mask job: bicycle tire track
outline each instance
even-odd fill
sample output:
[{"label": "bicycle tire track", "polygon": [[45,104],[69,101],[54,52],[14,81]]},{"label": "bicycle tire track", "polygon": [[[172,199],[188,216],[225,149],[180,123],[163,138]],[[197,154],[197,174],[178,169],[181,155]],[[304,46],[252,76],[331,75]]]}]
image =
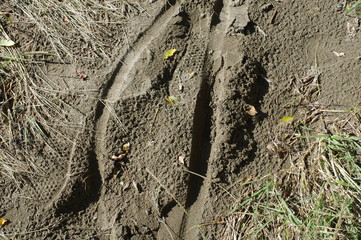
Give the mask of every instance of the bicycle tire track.
[{"label": "bicycle tire track", "polygon": [[128,75],[143,53],[152,41],[160,35],[172,18],[177,12],[183,1],[177,1],[160,15],[162,16],[157,17],[153,23],[144,33],[140,34],[140,37],[123,57],[119,61],[107,85],[104,90],[103,97],[104,100],[99,102],[96,109],[95,132],[95,138],[94,142],[95,152],[95,156],[97,160],[100,174],[103,182],[107,176],[104,176],[104,167],[102,161],[109,155],[105,153],[106,145],[105,138],[106,136],[107,124],[111,116],[113,107],[117,100],[121,99],[123,93],[132,82],[132,78],[128,78]]},{"label": "bicycle tire track", "polygon": [[[197,141],[202,143],[200,147],[199,145],[192,146],[197,153],[192,161],[195,166],[189,170],[202,175],[205,179],[201,179],[199,176],[193,175],[190,178],[186,207],[188,214],[184,214],[179,234],[182,239],[197,239],[201,236],[204,237],[204,233],[198,228],[193,227],[202,225],[204,211],[207,207],[207,199],[209,198],[212,181],[214,163],[217,159],[219,149],[222,142],[222,128],[219,120],[224,113],[220,108],[226,97],[224,89],[226,78],[226,60],[222,57],[227,55],[228,52],[224,43],[229,40],[227,36],[228,27],[232,24],[233,18],[230,1],[224,1],[220,0],[215,2],[214,11],[215,12],[211,24],[211,35],[208,48],[220,52],[213,57],[209,57],[205,60],[204,71],[203,90],[205,95],[197,109],[203,109],[203,114],[201,111],[198,125],[205,127],[203,134],[197,137]],[[198,182],[198,186],[194,186],[194,182]],[[203,166],[196,166],[201,163]],[[212,73],[209,69],[213,69]]]}]

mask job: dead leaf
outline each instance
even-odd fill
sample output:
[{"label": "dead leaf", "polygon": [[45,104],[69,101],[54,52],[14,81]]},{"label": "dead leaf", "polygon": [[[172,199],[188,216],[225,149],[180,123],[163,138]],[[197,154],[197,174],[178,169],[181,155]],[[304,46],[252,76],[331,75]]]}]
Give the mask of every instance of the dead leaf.
[{"label": "dead leaf", "polygon": [[88,76],[82,71],[80,69],[76,69],[76,73],[79,77],[80,79],[84,81],[87,80]]},{"label": "dead leaf", "polygon": [[122,151],[129,151],[130,149],[130,143],[127,143],[122,146]]},{"label": "dead leaf", "polygon": [[3,226],[7,224],[8,222],[9,224],[9,220],[8,219],[0,218],[0,226]]},{"label": "dead leaf", "polygon": [[181,155],[178,157],[178,161],[183,165],[185,164],[185,158],[187,158],[183,155]]},{"label": "dead leaf", "polygon": [[248,176],[243,178],[242,178],[241,182],[243,183],[252,181],[256,181],[258,179],[256,177]]},{"label": "dead leaf", "polygon": [[334,55],[337,57],[341,57],[345,56],[345,53],[343,52],[338,53],[338,52],[333,51]]},{"label": "dead leaf", "polygon": [[123,159],[126,157],[126,154],[118,154],[120,155],[115,155],[111,156],[111,159],[115,161]]},{"label": "dead leaf", "polygon": [[255,116],[258,112],[256,111],[255,107],[251,105],[247,105],[247,108],[246,113],[251,116]]}]

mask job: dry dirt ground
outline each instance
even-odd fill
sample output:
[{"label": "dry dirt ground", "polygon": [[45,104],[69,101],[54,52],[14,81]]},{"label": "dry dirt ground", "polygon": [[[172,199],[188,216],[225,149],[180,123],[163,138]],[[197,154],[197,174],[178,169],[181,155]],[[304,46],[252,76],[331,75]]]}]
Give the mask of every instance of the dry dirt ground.
[{"label": "dry dirt ground", "polygon": [[[21,185],[1,176],[0,216],[12,221],[0,230],[10,239],[222,239],[224,232],[223,218],[234,206],[239,190],[236,183],[248,176],[256,177],[285,168],[288,162],[270,150],[270,144],[277,144],[279,133],[287,130],[285,125],[280,123],[281,117],[290,116],[300,119],[321,112],[324,121],[345,117],[343,111],[359,106],[361,101],[361,45],[358,20],[337,12],[335,7],[338,1],[311,0],[255,1],[209,0],[160,0],[152,2],[143,0],[144,11],[133,15],[120,26],[115,26],[109,37],[111,55],[108,60],[100,54],[95,58],[79,60],[75,63],[51,61],[39,65],[37,74],[48,80],[42,87],[48,99],[58,99],[55,103],[64,113],[64,119],[48,119],[54,131],[48,133],[51,144],[32,142],[31,158],[37,170]],[[21,32],[22,43],[33,41],[30,29],[21,29],[13,33],[14,37]],[[169,49],[177,49],[172,57],[163,60],[163,53]],[[81,69],[88,77],[82,80],[77,69]],[[74,44],[72,52],[84,46]],[[172,104],[164,98],[175,96]],[[254,106],[257,114],[252,114],[250,106]],[[74,42],[78,37],[77,33],[73,33]],[[338,57],[335,53],[345,53]],[[115,156],[123,159],[113,160]]]}]

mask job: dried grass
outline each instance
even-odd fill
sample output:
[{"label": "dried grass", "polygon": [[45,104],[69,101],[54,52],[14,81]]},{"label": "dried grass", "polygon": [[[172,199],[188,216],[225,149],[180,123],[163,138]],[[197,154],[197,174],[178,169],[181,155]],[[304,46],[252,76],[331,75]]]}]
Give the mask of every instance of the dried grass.
[{"label": "dried grass", "polygon": [[[239,200],[225,218],[224,239],[355,239],[359,239],[361,231],[361,156],[361,138],[351,133],[358,133],[359,129],[349,128],[349,135],[339,133],[335,134],[326,134],[310,135],[314,131],[309,128],[301,128],[300,123],[295,123],[293,136],[299,141],[305,150],[288,152],[287,156],[292,163],[292,167],[277,173],[268,175],[256,180],[247,181],[240,184]],[[340,122],[333,122],[328,129],[339,129]],[[288,143],[292,145],[298,143],[289,138]],[[356,116],[359,112],[350,112],[351,116]],[[345,125],[341,124],[345,128],[341,130],[346,131]],[[359,123],[356,118],[351,119]]]}]

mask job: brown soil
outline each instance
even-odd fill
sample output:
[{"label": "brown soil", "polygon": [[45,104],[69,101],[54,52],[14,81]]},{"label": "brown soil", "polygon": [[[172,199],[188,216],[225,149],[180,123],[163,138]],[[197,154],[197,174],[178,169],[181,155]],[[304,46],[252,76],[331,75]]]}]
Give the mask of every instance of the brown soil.
[{"label": "brown soil", "polygon": [[[89,62],[85,60],[72,64],[48,63],[40,67],[45,79],[51,79],[53,91],[48,96],[62,99],[59,105],[67,114],[67,124],[51,120],[58,132],[52,148],[35,142],[33,151],[39,171],[20,187],[4,177],[1,181],[2,187],[0,216],[12,221],[1,230],[15,239],[201,239],[222,239],[224,229],[221,219],[233,208],[238,191],[237,182],[246,177],[256,177],[277,171],[289,164],[267,148],[286,129],[279,121],[284,115],[302,119],[317,109],[348,110],[361,105],[360,65],[360,35],[348,36],[346,30],[347,20],[359,28],[355,20],[335,11],[336,1],[305,0],[263,1],[202,0],[149,1],[144,6],[150,11],[133,16],[133,20],[124,24],[128,43],[113,46],[111,59]],[[173,48],[178,49],[174,55],[164,61],[162,52]],[[124,36],[122,29],[115,28],[111,38],[116,39]],[[89,76],[84,82],[75,72],[79,67]],[[253,117],[246,112],[250,104],[259,112]],[[174,95],[180,102],[172,105],[164,99]],[[125,153],[125,158],[115,161],[110,157]],[[121,146],[130,142],[130,151],[123,151]],[[339,58],[332,52],[345,53]],[[333,113],[332,118],[342,117],[342,112],[338,115]],[[268,3],[272,4],[270,8],[263,7]]]}]

